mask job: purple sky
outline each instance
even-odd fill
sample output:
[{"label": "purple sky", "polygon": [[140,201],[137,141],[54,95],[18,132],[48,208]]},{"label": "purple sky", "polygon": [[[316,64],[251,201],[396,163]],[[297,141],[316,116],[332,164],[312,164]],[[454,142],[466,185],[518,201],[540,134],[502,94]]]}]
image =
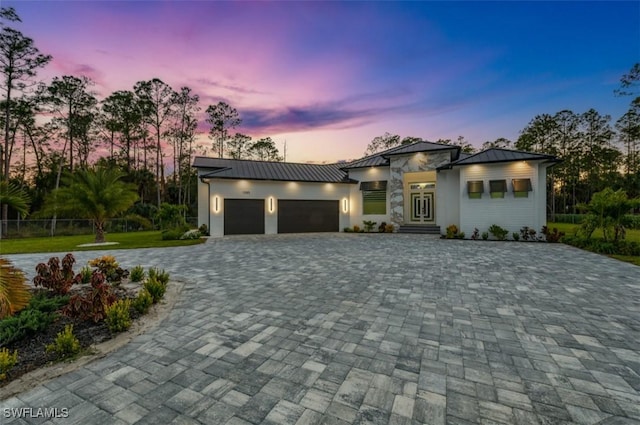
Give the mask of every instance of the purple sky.
[{"label": "purple sky", "polygon": [[515,141],[520,130],[537,114],[569,109],[580,114],[591,107],[616,119],[625,112],[631,99],[613,96],[621,76],[640,60],[640,2],[230,2],[196,1],[2,1],[2,6],[13,6],[24,22],[15,26],[35,40],[37,48],[55,58],[38,76],[85,75],[93,79],[101,98],[116,90],[131,90],[135,82],[158,77],[176,89],[186,85],[201,97],[201,109],[222,99],[238,109],[243,120],[241,131],[256,138],[272,136],[280,149],[287,140],[287,161],[333,161],[360,157],[373,137],[388,132],[431,139],[464,137],[476,146],[502,136]]}]

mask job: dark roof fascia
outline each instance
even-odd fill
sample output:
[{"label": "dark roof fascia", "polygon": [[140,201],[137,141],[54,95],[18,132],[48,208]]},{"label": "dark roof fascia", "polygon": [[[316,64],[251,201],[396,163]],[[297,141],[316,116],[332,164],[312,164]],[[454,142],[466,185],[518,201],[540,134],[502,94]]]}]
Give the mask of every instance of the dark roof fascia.
[{"label": "dark roof fascia", "polygon": [[373,165],[365,166],[349,167],[339,168],[342,170],[353,170],[364,169],[375,168],[384,167],[388,167],[391,165],[388,163],[384,163],[386,164]]},{"label": "dark roof fascia", "polygon": [[[519,159],[501,160],[476,162],[469,164],[458,164],[455,162],[450,163],[437,168],[438,171],[441,170],[451,169],[455,166],[467,166],[479,164],[493,164],[514,162],[525,161],[543,161],[544,163],[548,162],[557,163],[564,161],[549,155],[540,156],[543,156],[539,158]],[[464,159],[468,159],[472,157],[468,157]]]},{"label": "dark roof fascia", "polygon": [[[383,158],[387,159],[391,156],[400,155],[409,155],[417,153],[427,153],[435,151],[460,150],[459,146],[442,145],[442,147],[411,152],[400,152],[398,153],[394,152],[390,152],[379,155]],[[402,148],[406,148],[406,145],[403,145]]]},{"label": "dark roof fascia", "polygon": [[288,179],[259,178],[234,177],[226,176],[208,175],[204,175],[200,178],[206,178],[228,180],[238,180],[261,181],[288,182],[311,183],[325,183],[348,184],[356,184],[360,182],[352,179],[348,179],[341,181],[326,181],[310,180]]}]

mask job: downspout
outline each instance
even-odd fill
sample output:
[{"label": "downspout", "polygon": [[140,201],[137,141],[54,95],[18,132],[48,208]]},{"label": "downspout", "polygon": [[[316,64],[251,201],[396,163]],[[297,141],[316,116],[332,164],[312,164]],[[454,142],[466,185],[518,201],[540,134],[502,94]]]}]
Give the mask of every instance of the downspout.
[{"label": "downspout", "polygon": [[208,229],[210,236],[212,231],[210,222],[211,220],[211,205],[210,180],[208,179],[203,178],[205,177],[200,177],[200,181],[203,183],[207,184],[208,188],[207,201],[208,206],[207,211],[207,218],[208,216],[207,223]]}]

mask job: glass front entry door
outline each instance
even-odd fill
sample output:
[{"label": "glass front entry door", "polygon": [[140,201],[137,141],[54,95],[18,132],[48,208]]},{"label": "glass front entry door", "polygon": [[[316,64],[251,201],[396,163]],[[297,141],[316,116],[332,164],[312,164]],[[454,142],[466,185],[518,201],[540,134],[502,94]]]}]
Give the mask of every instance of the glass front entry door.
[{"label": "glass front entry door", "polygon": [[410,209],[410,221],[414,223],[435,223],[435,183],[415,183],[410,185],[410,201],[409,205]]}]

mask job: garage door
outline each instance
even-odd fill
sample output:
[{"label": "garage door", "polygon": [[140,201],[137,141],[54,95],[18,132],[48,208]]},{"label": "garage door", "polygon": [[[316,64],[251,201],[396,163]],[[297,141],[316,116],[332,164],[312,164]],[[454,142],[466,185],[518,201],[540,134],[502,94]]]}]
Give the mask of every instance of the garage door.
[{"label": "garage door", "polygon": [[320,232],[335,232],[339,231],[339,201],[301,200],[278,200],[278,233]]},{"label": "garage door", "polygon": [[264,205],[265,201],[262,199],[224,199],[224,235],[252,234],[265,234],[265,222]]}]

